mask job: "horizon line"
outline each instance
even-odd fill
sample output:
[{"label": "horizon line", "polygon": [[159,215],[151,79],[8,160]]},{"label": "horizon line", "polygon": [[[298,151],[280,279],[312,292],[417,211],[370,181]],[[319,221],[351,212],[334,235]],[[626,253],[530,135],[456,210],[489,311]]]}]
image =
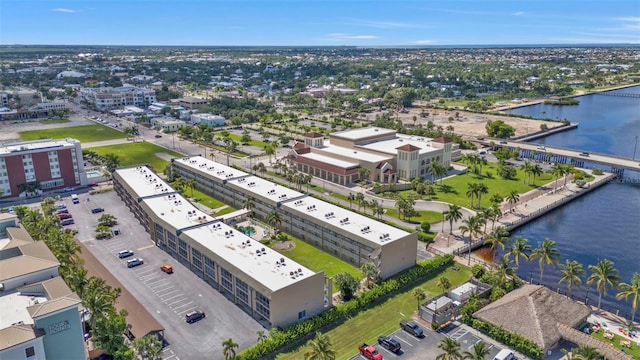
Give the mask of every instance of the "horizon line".
[{"label": "horizon line", "polygon": [[0,44],[0,47],[41,47],[45,46],[66,47],[166,47],[189,48],[196,47],[227,48],[312,48],[316,47],[333,48],[343,48],[347,47],[354,48],[406,48],[404,47],[419,48],[450,47],[547,47],[580,46],[584,47],[613,46],[625,46],[640,47],[640,43],[632,42],[608,43],[586,43],[536,43],[482,44],[409,44],[387,45],[319,45],[222,45],[206,45],[202,44],[192,45],[150,44],[142,45],[144,44],[23,44],[19,43],[11,44]]}]

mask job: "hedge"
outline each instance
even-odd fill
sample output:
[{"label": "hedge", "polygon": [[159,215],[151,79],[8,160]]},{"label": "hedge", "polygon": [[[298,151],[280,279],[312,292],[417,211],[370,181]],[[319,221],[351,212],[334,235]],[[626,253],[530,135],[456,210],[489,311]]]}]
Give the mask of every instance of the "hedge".
[{"label": "hedge", "polygon": [[532,341],[520,335],[507,331],[501,327],[495,326],[487,322],[478,319],[463,317],[462,320],[464,323],[477,329],[484,334],[534,359],[539,360],[543,358],[544,350]]},{"label": "hedge", "polygon": [[357,298],[331,308],[309,319],[297,323],[281,331],[277,331],[265,340],[239,353],[236,359],[248,360],[261,359],[298,340],[313,332],[346,319],[365,309],[374,302],[402,290],[420,279],[435,273],[453,263],[454,256],[450,254],[443,256],[438,256],[417,265],[381,282],[378,286],[362,294]]}]

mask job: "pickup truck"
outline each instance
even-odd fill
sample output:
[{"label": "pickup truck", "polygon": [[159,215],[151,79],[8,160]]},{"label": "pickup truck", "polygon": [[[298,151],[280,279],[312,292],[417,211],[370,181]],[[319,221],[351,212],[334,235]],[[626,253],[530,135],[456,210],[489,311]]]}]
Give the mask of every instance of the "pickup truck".
[{"label": "pickup truck", "polygon": [[358,348],[360,352],[360,353],[368,359],[371,360],[382,360],[383,358],[382,354],[380,354],[374,346],[364,343]]},{"label": "pickup truck", "polygon": [[388,350],[394,353],[398,353],[401,349],[401,345],[398,341],[393,338],[389,336],[379,336],[378,339],[378,344]]}]

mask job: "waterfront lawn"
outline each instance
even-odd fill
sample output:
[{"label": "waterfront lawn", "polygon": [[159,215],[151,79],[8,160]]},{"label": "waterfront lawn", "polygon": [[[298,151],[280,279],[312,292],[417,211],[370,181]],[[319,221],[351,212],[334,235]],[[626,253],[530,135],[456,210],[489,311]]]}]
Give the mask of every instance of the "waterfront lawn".
[{"label": "waterfront lawn", "polygon": [[108,153],[112,153],[118,156],[121,167],[147,164],[154,168],[156,172],[162,173],[168,164],[169,166],[169,161],[162,159],[156,155],[160,153],[163,153],[173,157],[180,157],[184,155],[167,149],[148,142],[139,142],[137,143],[131,143],[108,146],[96,147],[89,149],[100,155],[104,155]]},{"label": "waterfront lawn", "polygon": [[[418,216],[412,218],[407,220],[411,222],[421,223],[425,221],[431,223],[439,222],[443,220],[443,214],[439,212],[433,211],[429,211],[425,210],[423,211],[418,211]],[[385,208],[385,214],[391,217],[398,218],[398,213],[397,208]]]},{"label": "waterfront lawn", "polygon": [[[294,248],[290,250],[276,250],[287,257],[305,266],[315,272],[323,271],[327,277],[332,277],[341,272],[346,272],[351,274],[358,279],[363,278],[360,270],[350,264],[335,257],[299,239],[287,234],[289,240],[295,244]],[[333,291],[335,292],[339,291],[334,282]],[[277,243],[275,240],[270,246]]]},{"label": "waterfront lawn", "polygon": [[44,124],[53,124],[66,123],[71,121],[67,119],[66,119],[43,119],[38,121],[38,122]]},{"label": "waterfront lawn", "polygon": [[[470,268],[459,264],[454,264],[441,273],[435,274],[405,291],[394,296],[381,303],[361,312],[339,325],[325,332],[331,339],[332,347],[336,352],[336,359],[345,359],[349,358],[358,352],[357,347],[364,342],[371,343],[376,343],[378,336],[384,334],[388,335],[398,329],[400,320],[409,318],[417,309],[417,301],[411,294],[412,290],[417,287],[424,289],[430,297],[442,294],[442,289],[435,285],[440,277],[445,277],[449,279],[453,288],[471,278]],[[304,344],[289,352],[279,354],[275,359],[280,360],[296,360],[304,358],[304,354],[308,349]],[[459,267],[458,271],[451,270],[453,265]]]},{"label": "waterfront lawn", "polygon": [[22,139],[28,141],[48,138],[55,139],[73,138],[83,142],[91,142],[115,139],[127,138],[126,134],[107,126],[96,124],[90,125],[37,130],[20,132],[19,134]]},{"label": "waterfront lawn", "polygon": [[618,335],[613,330],[612,332],[614,335],[614,339],[612,340],[605,339],[603,335],[605,331],[601,330],[596,333],[591,333],[593,337],[599,340],[612,345],[618,349],[624,350],[627,354],[631,355],[635,359],[640,359],[640,347],[637,343],[637,340],[629,340],[631,342],[631,349],[621,346],[620,341],[628,340],[627,338],[622,337]]}]

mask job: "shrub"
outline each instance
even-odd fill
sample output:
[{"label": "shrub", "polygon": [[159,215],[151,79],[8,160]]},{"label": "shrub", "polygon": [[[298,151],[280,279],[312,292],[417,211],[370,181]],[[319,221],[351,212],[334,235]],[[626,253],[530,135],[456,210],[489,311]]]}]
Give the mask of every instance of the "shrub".
[{"label": "shrub", "polygon": [[476,329],[494,339],[534,359],[538,360],[542,359],[544,352],[542,348],[529,339],[517,334],[509,332],[501,327],[497,327],[481,320],[463,316],[462,321],[466,324]]},{"label": "shrub", "polygon": [[423,232],[428,233],[430,230],[430,226],[431,226],[429,222],[425,221],[426,222],[422,222],[420,226]]},{"label": "shrub", "polygon": [[484,274],[486,270],[485,270],[484,266],[479,264],[476,264],[471,267],[471,271],[473,275],[476,279],[481,279]]},{"label": "shrub", "polygon": [[602,170],[598,168],[595,168],[592,170],[592,174],[595,175],[603,175],[603,170]]}]

